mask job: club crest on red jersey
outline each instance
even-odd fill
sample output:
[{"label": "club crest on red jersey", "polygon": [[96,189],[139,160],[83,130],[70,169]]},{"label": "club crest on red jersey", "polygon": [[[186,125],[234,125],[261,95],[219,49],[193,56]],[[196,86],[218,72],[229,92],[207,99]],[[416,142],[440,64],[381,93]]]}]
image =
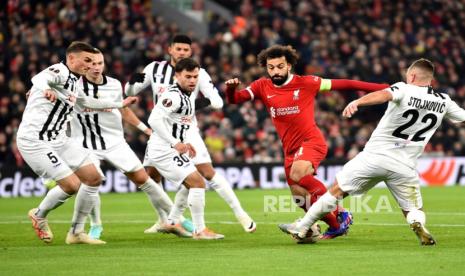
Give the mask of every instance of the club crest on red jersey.
[{"label": "club crest on red jersey", "polygon": [[293,93],[293,100],[298,100],[299,98],[300,89],[296,89],[298,90],[294,90]]}]

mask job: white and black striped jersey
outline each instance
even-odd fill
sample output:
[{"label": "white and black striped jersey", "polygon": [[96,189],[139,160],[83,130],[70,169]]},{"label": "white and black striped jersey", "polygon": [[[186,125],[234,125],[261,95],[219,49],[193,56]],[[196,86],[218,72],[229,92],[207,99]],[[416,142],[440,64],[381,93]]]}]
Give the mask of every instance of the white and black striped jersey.
[{"label": "white and black striped jersey", "polygon": [[364,151],[373,153],[386,155],[414,169],[418,158],[423,152],[426,145],[445,117],[455,123],[461,122],[465,121],[465,110],[461,108],[446,94],[435,92],[431,86],[423,87],[399,82],[386,89],[392,94],[393,98],[389,103],[386,111],[370,138],[365,147]]},{"label": "white and black striped jersey", "polygon": [[[160,96],[169,89],[169,87],[175,83],[175,73],[173,68],[168,61],[154,61],[145,67],[143,71],[145,74],[145,78],[143,83],[136,83],[131,86],[128,82],[125,87],[125,93],[129,96],[135,95],[150,85],[152,89],[155,104],[157,103]],[[195,100],[198,96],[199,92],[205,97],[209,99],[213,108],[217,109],[223,107],[223,101],[212,81],[208,73],[202,68],[199,71],[199,76],[197,86],[190,96],[195,111]],[[197,123],[194,116],[193,127],[197,128]]]},{"label": "white and black striped jersey", "polygon": [[[24,138],[33,140],[54,141],[59,142],[66,138],[67,122],[72,119],[72,114],[74,106],[79,94],[79,89],[77,84],[80,76],[73,73],[69,69],[64,63],[57,63],[47,68],[36,75],[32,79],[33,86],[32,86],[22,120],[17,133],[18,138]],[[54,103],[44,97],[43,90],[51,89],[55,91],[57,95],[57,99]]]},{"label": "white and black striped jersey", "polygon": [[[71,137],[77,140],[83,147],[94,150],[104,150],[109,149],[125,141],[124,136],[121,113],[118,109],[98,110],[93,110],[85,108],[78,102],[75,107],[76,116],[71,122]],[[85,95],[98,99],[114,102],[121,102],[123,98],[122,86],[119,80],[103,75],[103,84],[96,84],[83,77],[79,85]]]},{"label": "white and black striped jersey", "polygon": [[180,142],[185,142],[187,131],[191,128],[194,116],[194,106],[192,101],[188,94],[184,93],[176,83],[168,88],[168,90],[161,94],[157,103],[151,113],[148,122],[153,131],[150,141],[151,145],[166,147],[167,146],[172,146]]}]

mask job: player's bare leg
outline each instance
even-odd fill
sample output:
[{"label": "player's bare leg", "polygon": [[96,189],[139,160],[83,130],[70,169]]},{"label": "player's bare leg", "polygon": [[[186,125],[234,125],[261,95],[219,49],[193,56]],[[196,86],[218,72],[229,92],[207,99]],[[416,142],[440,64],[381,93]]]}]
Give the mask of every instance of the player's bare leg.
[{"label": "player's bare leg", "polygon": [[156,168],[149,166],[148,165],[145,169],[148,175],[157,183],[161,183],[162,177],[160,173],[158,172]]},{"label": "player's bare leg", "polygon": [[[189,219],[185,219],[182,215],[186,207],[186,206],[182,205],[182,202],[185,201],[187,202],[187,192],[186,195],[179,195],[178,200],[173,203],[169,197],[161,206],[163,210],[168,216],[172,210],[172,209],[176,209],[179,214],[178,218],[183,228],[188,232],[193,233],[193,227],[192,223]],[[161,183],[162,177],[161,175],[155,167],[147,166],[145,170],[152,180],[153,179],[155,183],[161,187]],[[144,233],[150,234],[151,233],[156,233],[160,231],[165,232],[161,227],[167,222],[159,220],[153,225],[145,230]],[[181,190],[177,193],[182,193]]]},{"label": "player's bare leg", "polygon": [[216,172],[213,167],[211,163],[205,163],[201,164],[197,164],[196,167],[200,174],[206,179],[211,182],[211,186],[223,199],[230,207],[233,211],[236,217],[241,224],[245,231],[251,233],[256,230],[256,224],[250,217],[243,209],[238,199],[227,180],[221,175]]},{"label": "player's bare leg", "polygon": [[84,231],[85,220],[93,208],[98,197],[98,190],[102,180],[97,168],[89,159],[75,173],[81,183],[78,191],[76,197],[72,222],[72,226],[67,234],[66,241],[67,244],[78,244],[82,243],[87,244],[105,244],[105,242],[103,241],[90,238]]}]

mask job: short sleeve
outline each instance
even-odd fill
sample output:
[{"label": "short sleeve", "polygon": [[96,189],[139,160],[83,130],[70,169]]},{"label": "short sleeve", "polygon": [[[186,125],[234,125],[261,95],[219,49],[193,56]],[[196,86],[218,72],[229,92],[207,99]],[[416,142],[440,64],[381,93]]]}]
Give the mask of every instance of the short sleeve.
[{"label": "short sleeve", "polygon": [[52,80],[53,84],[59,84],[65,82],[66,82],[69,73],[67,69],[68,68],[61,68],[64,67],[59,65],[61,64],[57,64],[53,65],[44,70],[43,72],[48,75],[48,79]]},{"label": "short sleeve", "polygon": [[384,90],[389,92],[391,93],[393,98],[392,99],[393,102],[399,102],[404,98],[405,94],[405,88],[406,84],[403,82],[398,82],[385,89]]},{"label": "short sleeve", "polygon": [[173,113],[177,111],[180,108],[181,100],[180,94],[175,92],[166,92],[162,94],[161,95],[157,103],[157,106],[162,110],[168,113]]},{"label": "short sleeve", "polygon": [[[321,78],[317,76],[310,75],[302,77],[304,78],[305,90],[308,91],[309,91],[315,95],[321,90],[322,78]],[[323,90],[326,91],[328,90]]]},{"label": "short sleeve", "polygon": [[117,90],[116,97],[116,101],[123,101],[123,95],[124,91],[123,93],[122,83],[118,80],[115,79],[115,84],[114,84],[116,92]]},{"label": "short sleeve", "polygon": [[201,93],[205,96],[209,96],[212,93],[217,93],[215,86],[214,86],[210,76],[209,75],[204,69],[201,69],[199,75],[199,89]]}]

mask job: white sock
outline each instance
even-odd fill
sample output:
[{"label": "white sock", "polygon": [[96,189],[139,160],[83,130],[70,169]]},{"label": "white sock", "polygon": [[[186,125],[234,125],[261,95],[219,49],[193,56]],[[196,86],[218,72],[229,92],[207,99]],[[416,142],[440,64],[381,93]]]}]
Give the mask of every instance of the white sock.
[{"label": "white sock", "polygon": [[409,211],[406,217],[407,223],[410,224],[414,223],[415,222],[419,222],[424,226],[426,222],[426,219],[425,214],[423,211],[416,209],[412,209],[414,210]]},{"label": "white sock", "polygon": [[183,184],[180,189],[176,194],[173,207],[172,207],[168,217],[169,220],[175,223],[181,222],[182,224],[183,219],[181,218],[187,206],[189,191]]},{"label": "white sock", "polygon": [[324,193],[317,201],[313,203],[301,221],[296,224],[298,228],[302,228],[308,229],[318,220],[335,209],[337,206],[337,202],[338,202],[337,198],[332,195],[328,192]]},{"label": "white sock", "polygon": [[167,223],[168,213],[166,209],[170,210],[173,205],[172,201],[166,193],[162,188],[161,185],[157,184],[153,179],[149,178],[144,184],[140,186],[140,189],[145,192],[149,199],[152,205],[157,212],[159,217],[159,221],[162,223]]},{"label": "white sock", "polygon": [[242,208],[240,203],[237,197],[228,182],[221,174],[215,173],[214,177],[210,180],[211,182],[211,186],[224,200],[230,207],[233,211],[236,216],[236,217],[240,217],[244,215],[246,213],[245,212]]},{"label": "white sock", "polygon": [[46,194],[46,196],[41,202],[38,207],[38,210],[35,215],[40,218],[45,218],[50,211],[58,207],[64,203],[67,199],[71,197],[72,196],[63,191],[63,189],[58,185],[54,187]]},{"label": "white sock", "polygon": [[101,216],[101,202],[100,195],[98,195],[96,199],[95,204],[89,215],[90,220],[90,224],[91,226],[98,225],[102,225]]},{"label": "white sock", "polygon": [[98,192],[99,186],[89,186],[83,183],[81,183],[79,190],[76,196],[73,216],[72,221],[72,226],[70,232],[74,234],[84,231],[84,226],[86,217],[88,216],[94,206],[98,196]]},{"label": "white sock", "polygon": [[187,201],[190,209],[193,223],[195,230],[196,233],[203,231],[205,228],[204,212],[205,204],[205,189],[203,188],[190,188],[188,197]]}]

